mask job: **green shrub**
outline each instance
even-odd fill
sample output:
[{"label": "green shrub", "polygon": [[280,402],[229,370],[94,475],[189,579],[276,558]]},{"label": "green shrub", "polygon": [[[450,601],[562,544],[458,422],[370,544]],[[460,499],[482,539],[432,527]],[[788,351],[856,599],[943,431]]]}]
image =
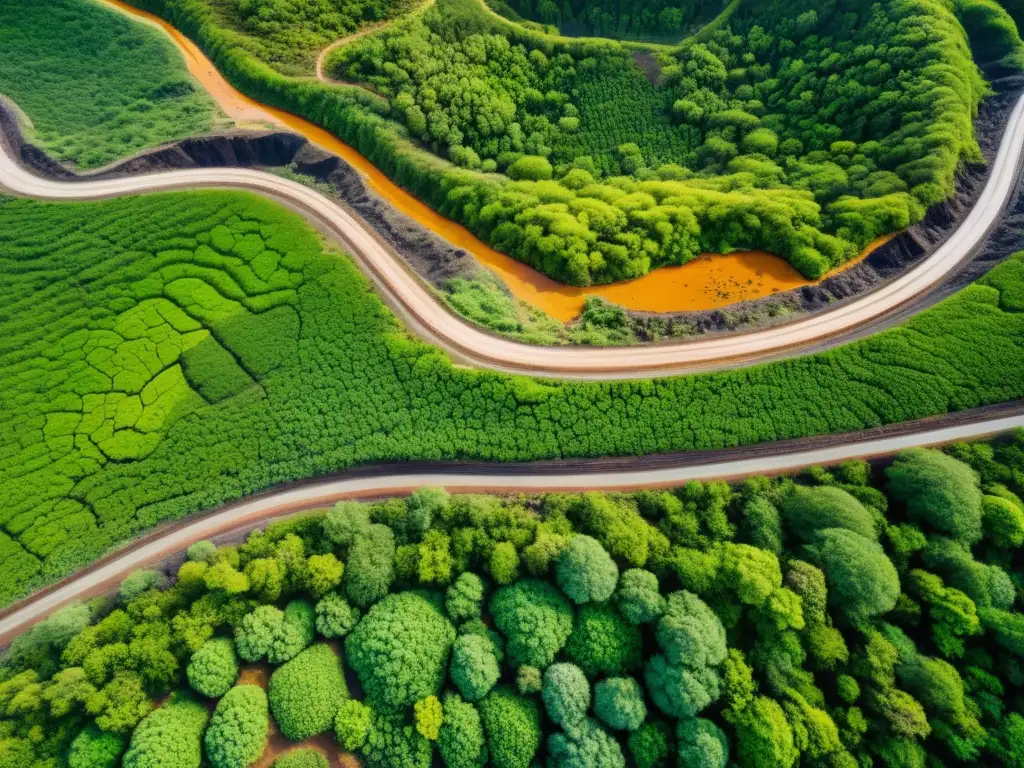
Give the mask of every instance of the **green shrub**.
[{"label": "green shrub", "polygon": [[601,675],[615,675],[638,668],[641,664],[642,638],[639,628],[625,621],[615,609],[606,605],[585,605],[579,611],[573,631],[565,647],[565,654],[590,677]]},{"label": "green shrub", "polygon": [[438,751],[447,768],[477,768],[486,765],[486,746],[481,718],[475,706],[462,700],[458,695],[450,693],[443,698],[443,721],[438,740]]},{"label": "green shrub", "polygon": [[899,578],[895,568],[879,544],[845,529],[826,529],[819,532],[815,542],[805,548],[810,560],[821,568],[825,575],[828,586],[828,603],[846,615],[851,621],[858,622],[886,613],[894,607],[900,591]]},{"label": "green shrub", "polygon": [[300,741],[328,730],[332,727],[335,715],[344,700],[348,698],[348,692],[340,660],[326,644],[316,644],[301,653],[274,671],[271,676],[268,690],[271,710],[283,735],[293,741]]},{"label": "green shrub", "polygon": [[871,540],[878,540],[871,514],[858,500],[844,490],[834,487],[813,487],[795,486],[785,499],[782,510],[784,519],[790,531],[803,542],[811,542],[819,531],[830,528],[839,528],[851,531]]},{"label": "green shrub", "polygon": [[439,692],[444,680],[449,655],[456,636],[454,629],[435,601],[419,593],[404,592],[391,595],[373,606],[346,639],[345,648],[347,659],[358,677],[369,700],[378,705],[393,708],[408,706],[425,697]]},{"label": "green shrub", "polygon": [[187,668],[187,675],[190,686],[199,694],[212,698],[218,698],[224,695],[234,684],[238,676],[238,661],[232,641],[227,638],[214,638],[205,642],[193,656]]},{"label": "green shrub", "polygon": [[205,753],[213,768],[246,768],[257,760],[265,749],[269,728],[267,696],[260,687],[252,685],[240,685],[229,690],[218,703],[205,735]]},{"label": "green shrub", "polygon": [[693,718],[680,721],[677,725],[678,763],[683,766],[705,766],[709,768],[725,768],[729,759],[729,744],[725,734],[712,721],[702,718]]},{"label": "green shrub", "polygon": [[363,609],[386,596],[394,578],[394,564],[395,547],[394,534],[386,525],[371,525],[365,535],[357,536],[349,549],[346,572],[343,577],[343,588],[346,596],[353,604]]},{"label": "green shrub", "polygon": [[202,738],[209,716],[203,705],[185,696],[175,696],[168,702],[148,715],[134,730],[128,749],[122,761],[123,768],[200,768],[202,761]]},{"label": "green shrub", "polygon": [[206,540],[201,540],[191,545],[187,551],[187,557],[189,561],[196,562],[209,562],[216,550],[216,546],[212,541]]},{"label": "green shrub", "polygon": [[496,768],[529,768],[540,745],[541,735],[539,712],[535,701],[516,695],[510,688],[500,687],[492,691],[478,706],[485,733],[489,759]]},{"label": "green shrub", "polygon": [[649,571],[635,568],[624,571],[618,584],[615,595],[615,602],[622,616],[632,624],[639,625],[655,621],[665,611],[665,598],[660,594],[657,576]]},{"label": "green shrub", "polygon": [[329,768],[329,761],[322,753],[310,748],[303,748],[289,751],[275,761],[274,768]]},{"label": "green shrub", "polygon": [[598,541],[586,535],[577,535],[572,538],[568,546],[559,557],[556,574],[559,587],[574,603],[604,602],[612,596],[618,581],[618,569],[611,557]]},{"label": "green shrub", "polygon": [[551,164],[546,158],[533,156],[523,156],[507,168],[506,172],[511,179],[518,180],[537,181],[551,179],[553,174],[553,169]]},{"label": "green shrub", "polygon": [[670,732],[668,726],[660,721],[646,723],[639,729],[630,735],[628,742],[629,749],[637,768],[662,768],[667,765],[670,752]]},{"label": "green shrub", "polygon": [[514,545],[510,542],[498,542],[493,549],[488,564],[489,571],[493,579],[500,585],[510,584],[517,578],[519,571],[520,557]]},{"label": "green shrub", "polygon": [[465,699],[470,702],[477,702],[490,691],[498,680],[500,672],[497,660],[494,655],[491,644],[487,639],[478,635],[461,635],[456,640],[453,648],[449,674],[452,682]]},{"label": "green shrub", "polygon": [[546,668],[565,644],[573,628],[573,615],[571,605],[558,591],[546,583],[531,579],[525,579],[497,590],[490,600],[489,607],[496,626],[507,639],[506,649],[513,666],[517,667],[526,664],[540,668]]},{"label": "green shrub", "polygon": [[484,591],[483,581],[476,574],[467,571],[459,575],[453,584],[446,591],[445,605],[450,620],[457,625],[469,620],[480,618]]},{"label": "green shrub", "polygon": [[599,681],[594,688],[594,710],[597,717],[609,727],[616,730],[636,731],[643,723],[646,717],[646,709],[642,689],[635,679],[630,677],[610,677]]},{"label": "green shrub", "polygon": [[88,726],[79,733],[72,742],[68,754],[68,768],[116,768],[126,744],[126,738],[119,734],[100,730],[94,724]]},{"label": "green shrub", "polygon": [[316,620],[316,631],[322,636],[329,639],[344,637],[355,627],[359,620],[359,611],[348,603],[341,595],[332,592],[323,597],[315,606]]},{"label": "green shrub", "polygon": [[794,743],[794,735],[782,709],[777,702],[764,696],[759,696],[754,699],[752,704],[729,717],[736,733],[735,747],[736,759],[743,765],[769,765],[789,768],[794,765],[799,755]]},{"label": "green shrub", "polygon": [[548,749],[552,765],[564,766],[566,768],[625,768],[625,760],[619,743],[591,719],[583,719],[571,733],[556,733],[548,738]]},{"label": "green shrub", "polygon": [[902,453],[886,470],[891,495],[903,503],[912,519],[925,523],[970,545],[982,538],[982,497],[976,473],[965,464],[935,450],[911,449]]},{"label": "green shrub", "polygon": [[1014,502],[1008,499],[995,496],[984,496],[982,501],[983,521],[984,532],[986,539],[996,546],[1008,549],[1017,548],[1024,544],[1024,509]]},{"label": "green shrub", "polygon": [[538,668],[526,665],[517,669],[516,684],[519,694],[526,695],[540,692],[542,688],[542,673]]},{"label": "green shrub", "polygon": [[370,709],[361,702],[353,699],[349,699],[342,702],[334,719],[334,729],[337,740],[342,749],[349,752],[353,752],[361,748],[365,743],[371,727],[372,713]]},{"label": "green shrub", "polygon": [[425,738],[411,725],[405,724],[403,716],[374,711],[370,733],[363,750],[367,768],[429,768],[431,764],[432,750],[432,743]]},{"label": "green shrub", "polygon": [[127,603],[146,592],[160,587],[164,580],[162,574],[152,570],[136,570],[129,574],[121,583],[119,593],[122,602]]},{"label": "green shrub", "polygon": [[543,675],[542,697],[549,719],[569,732],[582,724],[590,707],[591,699],[590,684],[582,670],[573,664],[563,663],[556,663],[547,668]]}]

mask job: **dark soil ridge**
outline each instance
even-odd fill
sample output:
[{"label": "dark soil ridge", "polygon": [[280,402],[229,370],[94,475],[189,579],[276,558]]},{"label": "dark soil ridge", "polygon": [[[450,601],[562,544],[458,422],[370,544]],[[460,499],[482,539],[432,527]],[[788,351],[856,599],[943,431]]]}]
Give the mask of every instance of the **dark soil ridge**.
[{"label": "dark soil ridge", "polygon": [[[272,130],[239,130],[184,139],[145,151],[105,167],[82,173],[70,170],[24,139],[13,106],[0,99],[0,138],[23,164],[46,178],[72,181],[125,176],[179,169],[221,167],[267,168],[294,165],[297,171],[333,187],[337,201],[364,220],[415,273],[433,287],[442,288],[450,278],[477,276],[485,269],[468,251],[457,248],[399,211],[367,188],[362,176],[343,159],[312,144],[296,133]],[[629,312],[631,323],[641,341],[676,341],[683,336],[728,334],[784,324],[798,317],[828,310],[894,280],[936,250],[967,216],[984,186],[1012,109],[1024,90],[1024,74],[991,68],[986,72],[996,93],[982,103],[974,126],[986,165],[965,166],[958,177],[955,197],[930,209],[923,221],[906,230],[858,264],[821,283],[712,310],[676,313]],[[851,338],[861,337],[926,308],[974,281],[1024,246],[1024,179],[1019,169],[1015,190],[1001,220],[956,270],[926,294],[853,332]]]}]

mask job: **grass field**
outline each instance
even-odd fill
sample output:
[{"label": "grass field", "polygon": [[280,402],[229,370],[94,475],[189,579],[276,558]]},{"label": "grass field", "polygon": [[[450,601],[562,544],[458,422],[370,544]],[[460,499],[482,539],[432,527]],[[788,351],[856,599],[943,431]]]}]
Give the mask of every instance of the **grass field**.
[{"label": "grass field", "polygon": [[441,352],[407,336],[351,261],[327,250],[300,218],[269,202],[244,193],[208,191],[147,196],[84,204],[50,204],[8,199],[0,205],[0,440],[0,486],[6,489],[0,515],[0,604],[56,579],[140,531],[276,484],[375,460],[436,459],[527,460],[574,456],[631,455],[723,447],[871,427],[1024,396],[1024,255],[998,268],[987,278],[895,330],[828,353],[727,373],[624,383],[557,383],[454,368]]},{"label": "grass field", "polygon": [[60,160],[85,168],[97,167],[154,145],[210,130],[218,116],[211,98],[193,82],[177,49],[159,32],[88,0],[4,0],[0,7],[0,94],[10,97],[30,119],[29,138]]}]

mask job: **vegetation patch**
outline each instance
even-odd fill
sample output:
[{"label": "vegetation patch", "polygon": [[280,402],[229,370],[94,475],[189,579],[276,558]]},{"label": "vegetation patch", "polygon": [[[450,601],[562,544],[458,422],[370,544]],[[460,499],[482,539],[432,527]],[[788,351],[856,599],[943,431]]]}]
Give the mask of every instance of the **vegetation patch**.
[{"label": "vegetation patch", "polygon": [[14,0],[4,3],[0,39],[0,94],[10,97],[31,121],[28,137],[58,159],[84,168],[96,168],[149,147],[211,130],[217,119],[217,110],[211,98],[195,83],[176,48],[162,33],[89,0]]},{"label": "vegetation patch", "polygon": [[[416,459],[528,460],[710,449],[890,424],[1024,396],[1024,316],[1019,312],[1023,256],[1014,257],[981,281],[900,327],[829,352],[727,373],[621,383],[552,382],[453,368],[441,352],[408,337],[349,260],[328,251],[300,218],[269,202],[246,194],[204,191],[71,205],[12,200],[0,202],[0,435],[0,483],[8,491],[0,515],[0,603],[8,602],[89,562],[139,532],[281,482],[325,474],[363,462]],[[336,562],[322,563],[320,588],[328,591],[340,580],[355,607],[363,610],[386,594],[397,544],[387,527],[375,526],[358,539],[350,558],[375,566],[341,570]],[[298,606],[286,631],[284,617],[271,618],[252,653],[282,660],[305,647],[317,616]],[[400,572],[445,573],[450,563],[413,559],[417,551],[401,549]],[[523,569],[514,553],[500,547],[492,555],[505,584]],[[221,381],[225,364],[234,383],[216,398],[200,382]],[[275,574],[268,570],[259,581],[276,600]],[[204,343],[224,350],[215,356],[187,354]],[[227,570],[217,568],[226,588],[244,589]],[[321,618],[345,630],[348,611]]]},{"label": "vegetation patch", "polygon": [[[381,563],[355,557],[359,543],[385,529],[395,544],[381,592],[346,635],[345,652],[361,684],[350,699],[339,656],[321,641],[272,671],[269,708],[284,736],[296,742],[331,730],[339,748],[381,768],[481,768],[672,766],[927,765],[1017,766],[1023,749],[1024,577],[1020,564],[1024,536],[1024,430],[999,441],[906,451],[884,468],[856,460],[787,477],[755,477],[735,485],[695,482],[672,490],[528,497],[451,496],[437,488],[374,504],[349,503],[252,532],[240,545],[200,550],[180,567],[173,585],[130,590],[64,609],[16,640],[0,661],[0,765],[58,768],[67,749],[69,766],[113,766],[128,740],[124,766],[250,766],[265,753],[269,698],[253,684],[225,688],[207,725],[207,709],[180,692],[195,666],[268,610],[286,614],[314,602],[317,616],[335,615],[358,596],[337,578],[325,593],[331,562],[378,581]],[[300,748],[279,758],[277,766],[321,768],[326,760]],[[523,572],[509,577],[508,561],[513,555]],[[151,701],[178,689],[156,710]]]}]

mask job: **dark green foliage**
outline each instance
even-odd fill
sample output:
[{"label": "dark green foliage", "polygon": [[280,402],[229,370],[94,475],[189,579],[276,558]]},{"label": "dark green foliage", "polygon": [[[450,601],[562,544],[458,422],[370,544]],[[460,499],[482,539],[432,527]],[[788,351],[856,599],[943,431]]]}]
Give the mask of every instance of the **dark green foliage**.
[{"label": "dark green foliage", "polygon": [[622,616],[632,624],[637,625],[653,622],[663,614],[666,605],[664,597],[660,594],[657,576],[651,572],[640,569],[628,569],[621,575],[615,595],[615,602]]},{"label": "dark green foliage", "polygon": [[367,696],[376,705],[393,709],[407,706],[439,691],[444,680],[448,660],[456,632],[435,601],[419,593],[404,592],[389,596],[372,607],[345,641],[345,652],[349,663],[358,676]]},{"label": "dark green foliage", "polygon": [[813,543],[805,548],[809,559],[820,567],[825,575],[828,586],[828,603],[854,622],[864,621],[893,609],[900,591],[899,578],[895,568],[880,545],[848,530],[832,528],[820,531]]},{"label": "dark green foliage", "polygon": [[226,638],[214,638],[204,643],[192,657],[187,668],[187,675],[190,686],[201,695],[212,698],[218,698],[224,695],[234,684],[238,676],[238,661],[232,641]]},{"label": "dark green foliage", "polygon": [[636,731],[643,723],[646,717],[646,709],[642,689],[635,679],[630,677],[610,677],[597,682],[594,691],[594,711],[598,718],[609,727],[616,730]]},{"label": "dark green foliage", "polygon": [[680,766],[706,768],[726,768],[729,756],[729,743],[725,734],[712,722],[703,718],[692,718],[679,721],[676,731],[679,763]]},{"label": "dark green foliage", "polygon": [[203,705],[187,697],[179,696],[155,710],[142,721],[135,730],[122,762],[124,768],[199,768],[202,762],[202,735],[207,723],[209,716]]},{"label": "dark green foliage", "polygon": [[438,740],[438,750],[447,768],[477,768],[486,764],[486,746],[482,722],[476,707],[462,700],[458,695],[449,693],[443,698],[443,722]]},{"label": "dark green foliage", "polygon": [[480,618],[485,586],[479,576],[470,572],[465,572],[458,577],[446,592],[445,604],[448,615],[451,621],[458,624],[468,620]]},{"label": "dark green foliage", "polygon": [[637,669],[641,664],[642,637],[639,629],[625,621],[615,609],[606,605],[586,605],[580,609],[571,635],[565,647],[565,654],[590,677],[601,675],[613,675]]},{"label": "dark green foliage", "polygon": [[344,700],[348,698],[348,691],[340,660],[327,644],[317,644],[307,649],[274,671],[271,676],[268,691],[271,710],[282,734],[292,741],[300,741],[328,730],[332,727],[335,715]]},{"label": "dark green foliage", "polygon": [[257,760],[263,752],[266,744],[269,727],[267,696],[260,687],[253,685],[241,685],[230,689],[218,703],[205,735],[205,753],[213,768],[246,768]]},{"label": "dark green foliage", "polygon": [[194,82],[175,47],[161,32],[126,18],[112,9],[80,0],[49,0],[45,3],[13,2],[4,4],[4,23],[0,31],[0,47],[6,54],[0,65],[0,92],[14,100],[32,122],[31,139],[57,158],[87,168],[98,167],[149,147],[210,130],[216,109],[210,97]]},{"label": "dark green foliage", "polygon": [[568,768],[625,768],[625,760],[619,743],[591,719],[584,719],[570,731],[554,733],[548,740],[548,748],[551,764]]},{"label": "dark green foliage", "polygon": [[497,660],[493,652],[491,643],[484,637],[477,635],[462,635],[456,639],[453,649],[449,673],[452,682],[467,701],[474,702],[479,700],[487,694],[498,680],[500,672]]},{"label": "dark green foliage", "polygon": [[361,748],[365,743],[369,734],[372,722],[372,711],[362,702],[353,699],[349,699],[342,702],[334,719],[334,729],[337,740],[343,750],[352,752]]},{"label": "dark green foliage", "polygon": [[677,40],[684,32],[700,25],[716,15],[721,8],[721,3],[707,0],[642,0],[638,2],[625,2],[621,0],[575,0],[560,4],[544,0],[507,0],[509,9],[519,16],[548,25],[559,26],[564,33],[581,34],[593,34],[610,37]]},{"label": "dark green foliage", "polygon": [[82,730],[72,743],[68,754],[68,768],[115,768],[126,745],[126,739],[119,734],[99,730],[95,725],[91,725]]},{"label": "dark green foliage", "polygon": [[819,531],[831,528],[845,529],[875,541],[877,537],[871,514],[860,502],[844,490],[834,487],[813,487],[795,486],[783,503],[783,517],[788,528],[796,537],[805,542],[812,542]]},{"label": "dark green foliage", "polygon": [[573,613],[571,605],[555,588],[543,582],[531,579],[525,579],[496,591],[488,605],[497,628],[505,636],[507,643],[506,649],[513,666],[517,667],[525,664],[543,669],[547,667],[565,644],[573,628]]},{"label": "dark green foliage", "polygon": [[892,496],[906,505],[907,511],[912,518],[928,525],[938,531],[949,534],[969,545],[978,542],[982,536],[982,497],[976,473],[966,465],[937,451],[924,449],[912,449],[902,453],[886,471]]},{"label": "dark green foliage", "polygon": [[566,663],[556,663],[547,668],[543,675],[542,698],[549,719],[567,731],[576,730],[584,721],[591,704],[591,693],[589,681],[583,671],[575,665]]},{"label": "dark green foliage", "polygon": [[485,733],[489,759],[496,768],[528,768],[541,744],[540,716],[537,705],[534,700],[521,697],[508,688],[499,687],[490,693],[478,706]]},{"label": "dark green foliage", "polygon": [[630,735],[628,742],[630,752],[638,768],[663,768],[667,765],[669,760],[671,736],[667,725],[663,721],[646,722],[640,729]]},{"label": "dark green foliage", "polygon": [[316,618],[316,631],[321,635],[329,639],[343,637],[355,627],[359,619],[359,611],[348,603],[341,595],[332,592],[323,597],[315,606]]},{"label": "dark green foliage", "polygon": [[577,604],[606,601],[612,596],[618,581],[618,568],[606,550],[597,540],[585,535],[577,535],[570,540],[569,544],[559,557],[556,571],[557,583],[566,595]]},{"label": "dark green foliage", "polygon": [[274,768],[329,768],[329,764],[328,760],[322,753],[310,748],[296,749],[288,752],[276,760],[274,764]]}]

